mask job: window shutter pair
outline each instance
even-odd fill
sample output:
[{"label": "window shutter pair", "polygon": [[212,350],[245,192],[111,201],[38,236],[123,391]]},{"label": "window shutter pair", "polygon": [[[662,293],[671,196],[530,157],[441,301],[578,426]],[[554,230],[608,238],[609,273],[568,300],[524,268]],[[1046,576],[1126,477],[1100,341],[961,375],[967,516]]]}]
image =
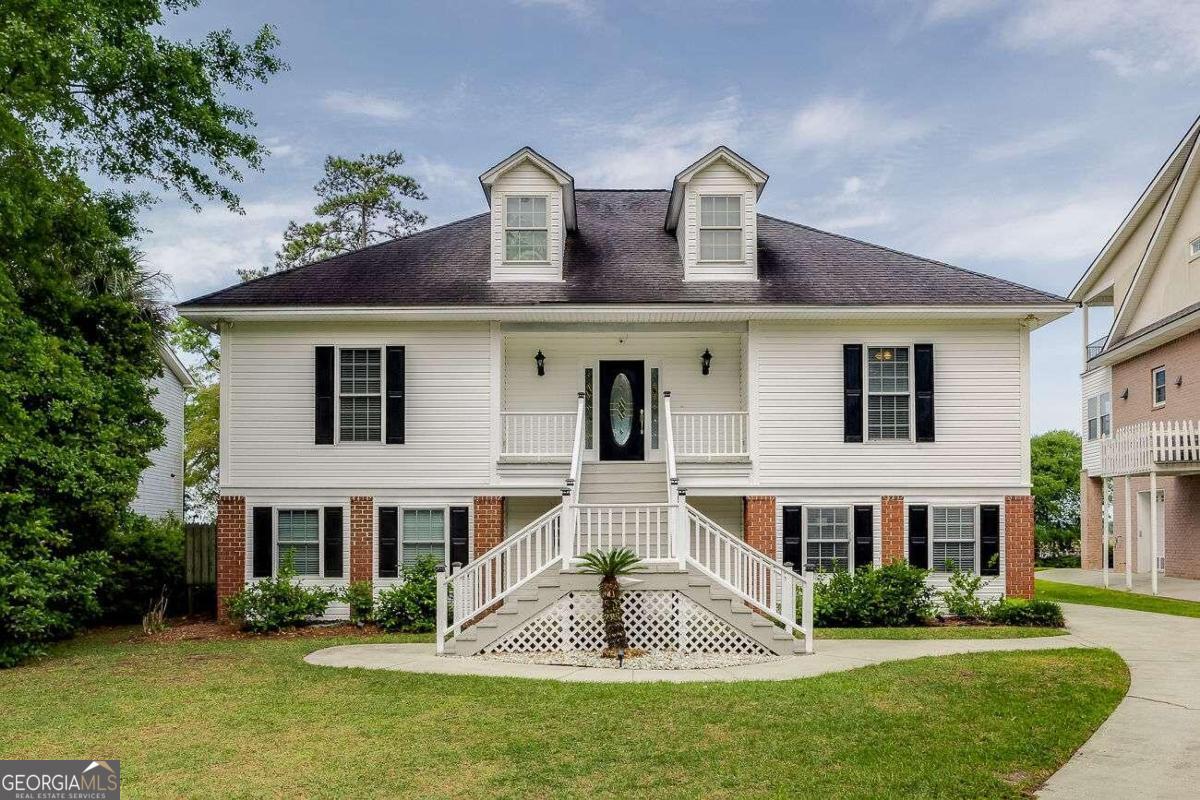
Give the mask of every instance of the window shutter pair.
[{"label": "window shutter pair", "polygon": [[[252,576],[256,578],[269,577],[273,574],[273,507],[255,506],[252,512]],[[334,506],[324,508],[324,577],[339,578],[343,576],[343,511],[341,507]]]},{"label": "window shutter pair", "polygon": [[[387,444],[404,444],[405,437],[405,348],[401,346],[387,346],[385,350],[384,398],[386,425],[383,441]],[[335,409],[335,365],[334,346],[317,346],[315,350],[314,390],[315,394],[315,443],[319,445],[332,445],[334,441]]]},{"label": "window shutter pair", "polygon": [[[379,577],[399,577],[400,538],[400,527],[399,511],[398,507],[380,507],[378,525],[379,531]],[[450,545],[449,558],[451,563],[466,564],[469,560],[468,542],[469,538],[469,512],[467,507],[451,507],[449,511],[449,523]]]},{"label": "window shutter pair", "polygon": [[[791,563],[796,571],[802,571],[807,561],[803,549],[803,508],[799,506],[784,506],[782,510],[783,524],[783,563]],[[873,508],[869,505],[853,506],[853,526],[851,535],[856,568],[874,564],[873,544]]]},{"label": "window shutter pair", "polygon": [[[843,405],[844,443],[860,443],[864,441],[863,428],[865,411],[864,398],[864,349],[862,344],[843,344]],[[913,346],[915,411],[915,438],[917,442],[935,442],[934,375],[933,344],[917,344]]]}]

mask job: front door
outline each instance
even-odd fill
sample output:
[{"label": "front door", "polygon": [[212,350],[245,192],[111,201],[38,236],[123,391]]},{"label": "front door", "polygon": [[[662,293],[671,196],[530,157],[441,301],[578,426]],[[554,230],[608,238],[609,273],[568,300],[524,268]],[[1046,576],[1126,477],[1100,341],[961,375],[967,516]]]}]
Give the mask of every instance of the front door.
[{"label": "front door", "polygon": [[644,459],[644,361],[601,361],[599,367],[599,435],[601,460],[626,461],[640,461]]},{"label": "front door", "polygon": [[[1138,514],[1136,563],[1138,572],[1149,572],[1151,568],[1152,545],[1149,538],[1150,522],[1150,495],[1148,491],[1138,492],[1137,498]],[[1157,568],[1159,572],[1163,571],[1165,559],[1164,543],[1165,521],[1165,493],[1160,489],[1157,498],[1157,540],[1156,544],[1158,561]]]}]

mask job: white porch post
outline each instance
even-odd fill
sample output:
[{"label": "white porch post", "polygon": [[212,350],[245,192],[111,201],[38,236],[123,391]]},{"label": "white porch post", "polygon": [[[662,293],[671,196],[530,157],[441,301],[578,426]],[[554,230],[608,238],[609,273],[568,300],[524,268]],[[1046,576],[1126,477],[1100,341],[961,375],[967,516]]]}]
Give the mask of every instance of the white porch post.
[{"label": "white porch post", "polygon": [[569,486],[562,489],[562,504],[560,518],[560,523],[562,570],[569,571],[575,554],[576,544],[576,534],[577,508],[572,498],[573,489]]},{"label": "white porch post", "polygon": [[439,565],[436,569],[436,653],[440,655],[444,653],[448,616],[448,603],[447,576],[444,565]]},{"label": "white porch post", "polygon": [[805,635],[805,654],[812,654],[814,650],[814,642],[815,634],[813,617],[814,584],[815,574],[809,566],[805,565],[803,574],[804,578],[802,597],[802,625]]},{"label": "white porch post", "polygon": [[1132,591],[1133,587],[1132,572],[1132,534],[1133,530],[1131,506],[1131,477],[1127,474],[1124,478],[1124,500],[1125,522],[1125,577],[1127,590]]},{"label": "white porch post", "polygon": [[1088,360],[1089,328],[1089,305],[1085,302],[1081,304],[1082,316],[1082,355],[1083,363],[1085,367]]},{"label": "white porch post", "polygon": [[1110,574],[1108,554],[1110,542],[1112,519],[1112,502],[1111,498],[1112,486],[1112,479],[1106,476],[1102,481],[1102,498],[1101,509],[1103,517],[1102,522],[1103,529],[1102,542],[1102,564],[1103,584],[1106,589],[1110,587]]},{"label": "white porch post", "polygon": [[686,570],[690,547],[689,524],[687,510],[686,488],[676,487],[676,499],[671,508],[674,512],[676,525],[673,531],[675,538],[675,548],[680,570]]},{"label": "white porch post", "polygon": [[1158,539],[1157,472],[1151,469],[1150,476],[1150,546],[1151,588],[1154,595],[1158,595],[1158,571],[1157,567],[1158,551]]}]

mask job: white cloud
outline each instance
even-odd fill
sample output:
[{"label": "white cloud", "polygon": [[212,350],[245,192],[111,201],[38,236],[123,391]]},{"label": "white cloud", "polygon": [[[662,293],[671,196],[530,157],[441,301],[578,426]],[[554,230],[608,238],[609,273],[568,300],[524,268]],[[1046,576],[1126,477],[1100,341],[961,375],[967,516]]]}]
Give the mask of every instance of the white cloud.
[{"label": "white cloud", "polygon": [[969,17],[997,6],[1000,0],[931,0],[926,10],[925,15],[926,22],[934,24]]},{"label": "white cloud", "polygon": [[896,144],[920,138],[931,130],[931,126],[924,121],[886,110],[855,97],[839,97],[829,96],[814,101],[792,115],[788,133],[788,142],[797,149],[834,149],[853,150]]},{"label": "white cloud", "polygon": [[592,21],[598,19],[601,13],[599,1],[593,0],[512,0],[516,5],[524,8],[541,7],[556,9],[563,11],[582,21]]},{"label": "white cloud", "polygon": [[396,99],[362,92],[344,91],[330,91],[323,96],[321,102],[326,109],[342,113],[360,115],[379,121],[394,122],[405,120],[411,117],[413,112],[407,105]]},{"label": "white cloud", "polygon": [[1015,137],[980,146],[975,153],[977,159],[984,162],[1000,161],[1023,158],[1055,151],[1078,140],[1082,133],[1079,127],[1072,125],[1059,125],[1025,133]]}]

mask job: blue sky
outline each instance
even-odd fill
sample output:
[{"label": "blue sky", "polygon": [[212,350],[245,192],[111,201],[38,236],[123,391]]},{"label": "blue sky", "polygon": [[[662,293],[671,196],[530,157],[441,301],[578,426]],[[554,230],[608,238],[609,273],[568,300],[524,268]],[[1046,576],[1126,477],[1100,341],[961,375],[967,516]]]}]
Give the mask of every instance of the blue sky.
[{"label": "blue sky", "polygon": [[[264,21],[276,25],[290,70],[239,100],[256,112],[259,134],[273,152],[263,172],[248,175],[241,189],[243,216],[213,206],[197,214],[168,197],[145,215],[147,261],[170,274],[179,300],[234,283],[236,268],[269,263],[288,220],[308,217],[324,155],[401,150],[431,199],[420,205],[434,225],[484,210],[477,174],[526,143],[573,173],[578,187],[668,187],[672,174],[717,144],[728,144],[771,174],[761,211],[1062,293],[1069,290],[1200,109],[1200,0],[1097,0],[1056,2],[961,0],[846,2],[530,0],[430,3],[207,2],[170,22],[170,35],[195,37],[225,26],[246,39]],[[1078,428],[1079,319],[1077,314],[1034,333],[1032,429]]]}]

